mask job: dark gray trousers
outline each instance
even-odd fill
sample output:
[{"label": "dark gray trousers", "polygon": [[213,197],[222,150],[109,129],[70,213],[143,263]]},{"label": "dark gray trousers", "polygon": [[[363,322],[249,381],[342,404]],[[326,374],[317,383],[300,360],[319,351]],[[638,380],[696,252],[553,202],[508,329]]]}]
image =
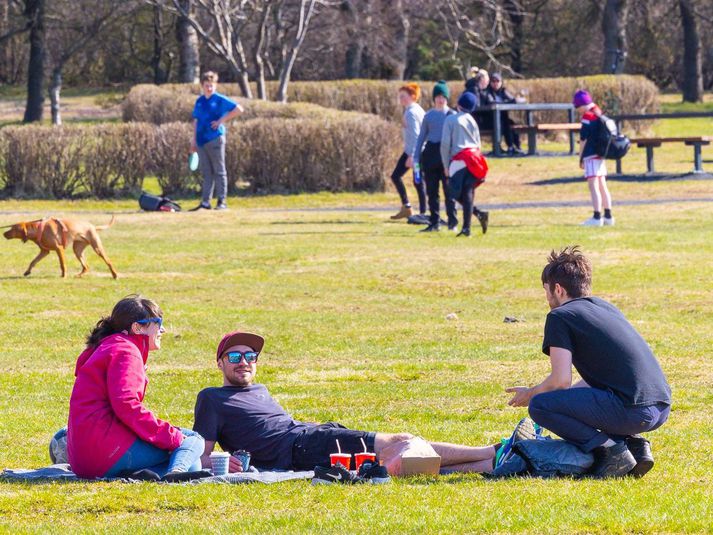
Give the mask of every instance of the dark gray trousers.
[{"label": "dark gray trousers", "polygon": [[219,201],[225,201],[227,194],[227,175],[225,163],[225,136],[222,135],[217,138],[208,142],[201,146],[197,147],[199,158],[201,172],[203,176],[202,199],[202,204],[209,204],[214,192]]}]

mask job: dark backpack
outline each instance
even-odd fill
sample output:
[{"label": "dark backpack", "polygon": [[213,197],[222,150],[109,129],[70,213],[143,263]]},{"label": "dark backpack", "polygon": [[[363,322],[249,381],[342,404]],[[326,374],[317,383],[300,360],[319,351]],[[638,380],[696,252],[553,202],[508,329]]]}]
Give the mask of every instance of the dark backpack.
[{"label": "dark backpack", "polygon": [[141,209],[147,211],[157,211],[180,212],[181,208],[179,204],[167,197],[158,196],[142,192],[142,193],[139,199],[139,204]]},{"label": "dark backpack", "polygon": [[631,144],[629,139],[625,136],[619,133],[615,122],[610,118],[605,115],[601,115],[597,124],[596,134],[594,138],[595,148],[595,154],[606,159],[619,159],[624,157],[627,153]]}]

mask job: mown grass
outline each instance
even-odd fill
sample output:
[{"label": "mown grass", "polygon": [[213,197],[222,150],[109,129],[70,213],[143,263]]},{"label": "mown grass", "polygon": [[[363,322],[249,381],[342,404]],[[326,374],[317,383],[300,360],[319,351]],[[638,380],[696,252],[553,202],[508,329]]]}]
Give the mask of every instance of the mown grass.
[{"label": "mown grass", "polygon": [[[0,263],[1,326],[0,468],[46,465],[50,434],[65,423],[74,361],[92,324],[121,296],[138,290],[162,304],[169,329],[162,351],[152,354],[147,403],[162,416],[181,425],[191,425],[195,393],[219,382],[212,351],[221,333],[239,326],[264,333],[269,341],[260,365],[260,378],[297,418],[312,421],[337,420],[349,426],[386,431],[407,430],[434,439],[477,444],[490,444],[505,434],[525,411],[507,407],[506,385],[533,383],[547,372],[547,360],[539,351],[546,307],[538,280],[544,258],[549,249],[580,242],[595,264],[595,292],[619,305],[656,350],[673,386],[676,403],[670,422],[652,435],[658,465],[645,479],[607,482],[533,481],[486,482],[477,475],[403,479],[383,488],[314,488],[304,481],[272,486],[207,486],[183,488],[122,484],[0,485],[1,528],[10,531],[96,530],[177,532],[194,531],[466,532],[471,531],[579,532],[706,531],[710,525],[712,378],[710,327],[713,247],[713,204],[619,208],[616,228],[584,229],[576,226],[585,209],[494,211],[491,232],[464,242],[448,233],[432,236],[417,235],[413,226],[387,222],[383,212],[288,212],[274,208],[272,198],[244,200],[229,213],[121,214],[115,227],[104,233],[104,242],[122,277],[116,282],[90,252],[91,274],[84,279],[60,280],[55,257],[44,260],[29,279],[21,277],[35,246],[6,241]],[[7,203],[0,203],[1,225],[16,220]],[[57,214],[74,206],[70,203],[55,203]],[[526,320],[520,323],[503,324],[506,315]],[[444,319],[449,312],[457,312],[457,322]]]},{"label": "mown grass", "polygon": [[[35,245],[1,241],[0,266],[0,468],[45,466],[48,462],[47,445],[52,433],[66,422],[75,359],[91,326],[124,294],[140,291],[160,302],[169,328],[162,351],[150,355],[147,405],[177,425],[191,425],[195,395],[201,388],[221,382],[212,355],[220,334],[237,327],[256,330],[268,338],[258,377],[296,418],[311,421],[335,420],[356,428],[412,432],[432,439],[483,445],[505,436],[525,411],[507,407],[506,386],[533,383],[547,374],[548,364],[540,349],[546,305],[538,277],[548,250],[579,242],[594,261],[595,292],[619,306],[654,348],[673,387],[675,404],[669,423],[651,435],[657,465],[644,479],[615,481],[523,480],[488,482],[477,475],[406,478],[382,487],[313,487],[302,481],[270,486],[178,486],[103,484],[0,484],[0,531],[13,532],[251,532],[416,533],[507,532],[554,533],[709,532],[713,523],[711,456],[713,445],[713,332],[710,319],[713,312],[713,203],[671,203],[647,206],[615,206],[617,227],[587,230],[576,225],[588,215],[588,207],[493,211],[491,231],[464,241],[449,233],[418,235],[416,227],[388,221],[384,207],[396,205],[394,193],[378,194],[328,194],[230,198],[231,211],[171,214],[137,213],[136,201],[0,201],[0,225],[47,215],[77,214],[103,224],[109,212],[120,212],[115,227],[103,233],[104,243],[122,278],[115,282],[95,254],[87,253],[92,272],[84,279],[60,279],[56,256],[47,257],[28,279],[21,275],[36,252]],[[491,180],[478,193],[479,203],[588,200],[588,194],[574,158],[493,159]],[[615,200],[680,197],[711,198],[713,191],[710,180],[610,182]],[[659,169],[684,170],[692,166],[689,153],[671,145],[656,155]],[[636,168],[639,157],[635,148],[625,165]],[[521,323],[503,323],[504,316],[520,317]],[[69,258],[70,273],[80,270],[77,261]]]}]

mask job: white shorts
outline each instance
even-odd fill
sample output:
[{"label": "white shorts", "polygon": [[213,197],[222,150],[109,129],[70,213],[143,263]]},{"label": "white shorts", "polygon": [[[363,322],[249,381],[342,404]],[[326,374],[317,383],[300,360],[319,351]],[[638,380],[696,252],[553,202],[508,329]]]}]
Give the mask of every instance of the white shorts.
[{"label": "white shorts", "polygon": [[599,176],[607,177],[607,172],[606,163],[604,159],[600,157],[588,157],[583,160],[584,164],[584,177],[587,179]]}]

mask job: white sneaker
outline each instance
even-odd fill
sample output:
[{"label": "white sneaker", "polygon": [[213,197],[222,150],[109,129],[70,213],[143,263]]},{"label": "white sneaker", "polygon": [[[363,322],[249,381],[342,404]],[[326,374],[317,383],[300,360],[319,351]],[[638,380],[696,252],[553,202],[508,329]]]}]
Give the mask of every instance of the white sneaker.
[{"label": "white sneaker", "polygon": [[582,226],[594,226],[599,227],[603,226],[603,221],[600,217],[600,219],[595,219],[593,216],[582,223]]},{"label": "white sneaker", "polygon": [[612,218],[606,218],[606,216],[603,220],[603,225],[606,226],[614,226],[615,224],[615,218],[611,217]]}]

